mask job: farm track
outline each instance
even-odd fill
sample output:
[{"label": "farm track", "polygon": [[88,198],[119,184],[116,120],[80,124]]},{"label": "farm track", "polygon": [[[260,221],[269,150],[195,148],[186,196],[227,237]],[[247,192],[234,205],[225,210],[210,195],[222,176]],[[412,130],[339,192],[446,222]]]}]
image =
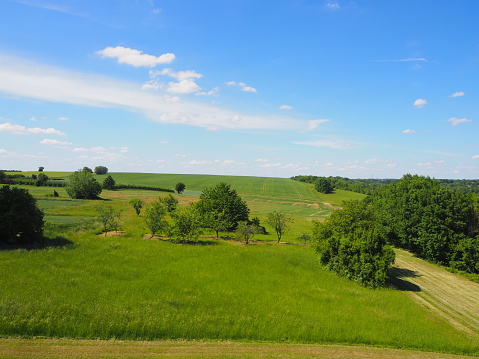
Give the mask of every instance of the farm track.
[{"label": "farm track", "polygon": [[171,340],[146,342],[142,341],[88,340],[42,339],[0,339],[0,356],[5,359],[21,358],[38,359],[117,358],[163,358],[167,357],[196,358],[301,358],[338,359],[342,358],[355,359],[401,359],[405,358],[426,359],[470,359],[478,357],[425,352],[410,350],[379,348],[363,346],[296,344],[264,343],[202,341],[175,341]]},{"label": "farm track", "polygon": [[393,271],[403,284],[399,285],[404,289],[410,291],[412,297],[421,304],[434,311],[447,320],[458,329],[478,338],[479,340],[479,285],[460,276],[449,272],[437,266],[422,260],[403,250],[396,250],[396,262]]}]

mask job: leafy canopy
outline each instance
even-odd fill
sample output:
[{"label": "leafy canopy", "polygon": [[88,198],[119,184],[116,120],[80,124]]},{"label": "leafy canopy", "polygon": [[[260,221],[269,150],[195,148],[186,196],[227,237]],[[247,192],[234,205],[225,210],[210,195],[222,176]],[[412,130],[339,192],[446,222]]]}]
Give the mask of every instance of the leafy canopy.
[{"label": "leafy canopy", "polygon": [[69,182],[66,188],[67,193],[71,198],[80,199],[97,199],[102,190],[101,185],[93,177],[91,173],[87,171],[82,170],[78,170],[72,174],[69,178]]}]

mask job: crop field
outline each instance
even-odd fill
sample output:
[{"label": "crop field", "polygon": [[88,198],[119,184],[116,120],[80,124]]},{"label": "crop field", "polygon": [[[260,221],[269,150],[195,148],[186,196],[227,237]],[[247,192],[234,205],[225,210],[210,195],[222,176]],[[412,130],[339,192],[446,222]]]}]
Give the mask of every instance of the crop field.
[{"label": "crop field", "polygon": [[[148,346],[152,357],[171,352],[183,357],[213,351],[211,357],[277,357],[339,357],[349,352],[348,357],[395,358],[413,356],[420,358],[451,358],[446,353],[474,356],[479,354],[477,315],[478,285],[461,284],[464,296],[445,295],[439,281],[457,290],[460,277],[450,273],[441,275],[434,286],[427,278],[437,278],[436,267],[398,252],[397,282],[389,288],[371,290],[322,269],[312,249],[295,239],[299,234],[310,232],[311,220],[322,220],[342,199],[352,199],[361,196],[345,191],[330,195],[337,197],[326,201],[307,184],[286,179],[255,178],[233,177],[229,181],[248,203],[252,217],[257,216],[263,221],[270,210],[287,211],[295,221],[280,245],[273,234],[255,236],[253,244],[247,245],[232,238],[231,234],[222,233],[222,240],[206,233],[197,244],[173,244],[160,237],[148,239],[142,220],[128,203],[131,198],[140,198],[149,202],[167,193],[142,190],[103,191],[100,201],[70,200],[62,187],[58,190],[60,198],[45,197],[54,189],[26,186],[37,198],[46,215],[46,236],[57,239],[43,249],[0,249],[0,338],[71,338],[71,341],[46,341],[0,340],[0,357],[74,358],[91,356],[92,347],[100,345],[105,357],[116,357],[119,346],[124,348],[124,357],[139,357],[138,352]],[[170,178],[172,185],[182,181],[194,192],[226,180],[224,176],[170,175],[137,175],[146,182],[128,182],[136,174],[119,174],[125,178],[116,182],[171,187],[165,181],[147,183],[152,177]],[[104,236],[95,220],[95,206],[110,205],[122,211],[121,236]],[[197,192],[176,196],[183,206],[198,200]],[[37,356],[30,356],[36,346],[43,347]],[[417,350],[422,352],[395,351],[390,348]],[[338,345],[363,345],[359,348]]]}]

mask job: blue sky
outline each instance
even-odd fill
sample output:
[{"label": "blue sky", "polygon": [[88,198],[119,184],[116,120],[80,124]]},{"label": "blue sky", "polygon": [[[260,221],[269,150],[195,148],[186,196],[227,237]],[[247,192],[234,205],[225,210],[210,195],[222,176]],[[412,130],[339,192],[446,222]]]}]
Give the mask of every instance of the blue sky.
[{"label": "blue sky", "polygon": [[108,0],[1,0],[0,5],[0,169],[36,170],[41,165],[48,171],[71,171],[87,166],[103,165],[113,172],[190,173],[287,177],[297,175],[341,176],[352,178],[398,178],[407,173],[426,175],[437,178],[479,178],[479,35],[477,24],[479,0],[438,1],[246,0]]}]

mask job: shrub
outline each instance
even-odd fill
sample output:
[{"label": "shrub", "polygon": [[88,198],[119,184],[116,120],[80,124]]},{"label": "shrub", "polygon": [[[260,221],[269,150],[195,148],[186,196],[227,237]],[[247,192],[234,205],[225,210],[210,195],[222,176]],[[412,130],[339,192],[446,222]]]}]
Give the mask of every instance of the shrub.
[{"label": "shrub", "polygon": [[71,198],[82,199],[97,199],[99,194],[101,193],[101,185],[93,178],[92,174],[87,171],[80,170],[73,173],[69,178],[69,182],[65,189]]}]

